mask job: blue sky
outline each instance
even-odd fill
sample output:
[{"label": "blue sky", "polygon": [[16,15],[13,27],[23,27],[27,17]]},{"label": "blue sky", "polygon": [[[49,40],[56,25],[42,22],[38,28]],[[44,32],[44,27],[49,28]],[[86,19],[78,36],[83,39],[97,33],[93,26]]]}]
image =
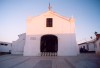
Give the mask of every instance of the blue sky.
[{"label": "blue sky", "polygon": [[[26,20],[28,16],[36,16],[45,12],[48,11],[48,6],[49,0],[0,0],[0,41],[11,42],[16,40],[17,38],[18,40],[18,35],[26,32]],[[69,17],[74,16],[74,17],[76,20],[76,38],[78,43],[90,40],[90,36],[96,37],[94,36],[94,32],[97,31],[99,34],[100,32],[100,0],[51,0],[52,10],[63,16]]]}]

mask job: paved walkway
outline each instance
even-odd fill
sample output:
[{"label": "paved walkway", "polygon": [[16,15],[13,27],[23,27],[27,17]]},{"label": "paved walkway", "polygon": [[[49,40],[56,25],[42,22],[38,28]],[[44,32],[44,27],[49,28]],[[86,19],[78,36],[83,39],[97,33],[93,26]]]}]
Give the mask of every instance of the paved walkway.
[{"label": "paved walkway", "polygon": [[30,57],[18,55],[6,55],[0,56],[0,68],[100,68],[100,57],[95,56],[95,54],[83,54],[76,56],[72,57],[74,56],[64,57],[56,57],[58,56],[54,57],[51,57],[47,56],[49,57],[46,56],[42,57],[44,56],[40,57]]}]

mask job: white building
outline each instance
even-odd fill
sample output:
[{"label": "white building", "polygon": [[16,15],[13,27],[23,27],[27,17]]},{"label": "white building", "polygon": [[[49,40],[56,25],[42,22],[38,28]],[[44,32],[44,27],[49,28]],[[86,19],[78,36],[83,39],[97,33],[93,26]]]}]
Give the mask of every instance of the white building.
[{"label": "white building", "polygon": [[11,48],[12,44],[7,42],[0,42],[0,52],[7,52],[5,53],[10,52],[11,52]]},{"label": "white building", "polygon": [[52,53],[52,55],[56,54],[58,56],[76,56],[79,52],[78,46],[76,41],[75,30],[75,21],[73,17],[70,18],[61,16],[58,14],[50,10],[38,16],[32,17],[28,17],[27,21],[27,25],[26,34],[23,34],[19,35],[19,39],[18,40],[13,42],[12,45],[12,54],[23,54],[25,56],[40,56],[44,54],[44,55],[46,54],[51,55]]},{"label": "white building", "polygon": [[82,48],[88,51],[89,52],[95,52],[95,48],[96,48],[94,41],[95,40],[90,40],[92,41],[83,42],[85,43],[77,44],[79,45],[79,49],[83,49]]},{"label": "white building", "polygon": [[78,54],[79,53],[78,46],[76,42],[75,29],[75,22],[74,18],[69,18],[61,16],[58,14],[50,10],[38,16],[32,17],[28,17],[27,22],[26,38],[24,49],[24,56],[40,56],[42,52],[43,53],[48,53],[52,52],[50,53],[56,52],[58,56],[74,56]]},{"label": "white building", "polygon": [[77,45],[79,45],[79,49],[83,48],[89,51],[95,51],[97,55],[100,55],[100,33],[99,35],[96,31],[95,34],[96,38],[90,41],[85,42],[80,44]]}]

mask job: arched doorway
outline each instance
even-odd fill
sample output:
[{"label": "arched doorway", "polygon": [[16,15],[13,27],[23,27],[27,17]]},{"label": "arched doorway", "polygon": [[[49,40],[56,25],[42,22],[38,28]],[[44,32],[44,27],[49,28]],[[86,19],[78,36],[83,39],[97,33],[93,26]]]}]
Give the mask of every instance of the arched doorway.
[{"label": "arched doorway", "polygon": [[43,35],[41,38],[40,50],[41,52],[50,53],[48,52],[53,53],[58,51],[58,40],[57,36],[53,35]]}]

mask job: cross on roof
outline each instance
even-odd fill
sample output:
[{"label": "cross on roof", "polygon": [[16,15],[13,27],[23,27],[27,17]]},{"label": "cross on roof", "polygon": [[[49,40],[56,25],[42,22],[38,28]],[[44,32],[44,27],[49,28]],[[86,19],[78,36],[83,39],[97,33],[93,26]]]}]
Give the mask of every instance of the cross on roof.
[{"label": "cross on roof", "polygon": [[51,10],[52,8],[50,4],[50,0],[49,1],[49,5],[48,9]]}]

